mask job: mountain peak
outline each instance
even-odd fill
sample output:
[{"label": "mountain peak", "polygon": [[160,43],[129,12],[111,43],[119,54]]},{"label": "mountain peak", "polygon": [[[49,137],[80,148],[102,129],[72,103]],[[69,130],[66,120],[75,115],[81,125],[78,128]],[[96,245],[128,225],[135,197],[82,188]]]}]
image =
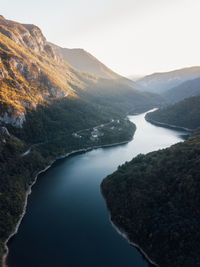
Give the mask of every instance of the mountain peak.
[{"label": "mountain peak", "polygon": [[33,24],[21,24],[17,22],[9,20],[7,20],[2,16],[0,16],[0,33],[6,36],[17,44],[18,44],[23,47],[34,50],[34,52],[41,52],[55,59],[58,59],[59,57],[55,52],[51,46],[47,43],[46,39],[43,34],[39,27],[38,27]]}]

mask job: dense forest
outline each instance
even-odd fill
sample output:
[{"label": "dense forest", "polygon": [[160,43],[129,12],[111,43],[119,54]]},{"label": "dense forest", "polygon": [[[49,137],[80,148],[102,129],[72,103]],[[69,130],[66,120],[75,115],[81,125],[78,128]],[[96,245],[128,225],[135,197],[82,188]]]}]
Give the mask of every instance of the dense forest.
[{"label": "dense forest", "polygon": [[191,129],[195,129],[199,127],[200,125],[200,109],[199,111],[200,103],[200,96],[196,96],[188,98],[187,98],[181,101],[163,108],[151,113],[146,114],[146,119],[152,122],[159,122],[163,123]]},{"label": "dense forest", "polygon": [[[0,127],[0,193],[0,256],[2,256],[4,251],[4,243],[6,239],[13,230],[23,210],[26,194],[29,187],[35,179],[36,174],[50,164],[55,158],[75,150],[84,149],[131,140],[135,131],[135,126],[127,120],[125,120],[122,112],[116,112],[113,108],[113,112],[104,111],[100,105],[89,105],[87,102],[78,100],[71,101],[65,99],[55,101],[54,105],[37,107],[38,109],[27,114],[27,118],[23,128],[17,128],[10,125],[5,125]],[[91,134],[95,126],[103,125],[99,133],[99,137],[94,140]],[[79,131],[83,131],[82,136],[73,134]],[[116,118],[121,120],[115,127]],[[30,153],[24,155],[25,152],[30,150]]]},{"label": "dense forest", "polygon": [[[38,26],[17,23],[0,16],[0,153],[0,256],[0,266],[4,248],[4,242],[15,228],[23,209],[27,191],[35,178],[36,174],[62,155],[77,150],[123,142],[131,140],[135,131],[135,126],[124,118],[130,112],[141,112],[160,104],[161,98],[155,95],[140,92],[118,80],[101,78],[92,74],[79,71],[71,66],[58,55],[46,40]],[[100,125],[104,125],[98,128],[94,134],[94,128]]]},{"label": "dense forest", "polygon": [[144,155],[139,155],[130,162],[120,166],[116,172],[106,178],[102,183],[101,188],[111,214],[112,221],[121,229],[127,233],[129,239],[140,246],[154,262],[163,267],[177,267],[200,266],[200,256],[199,252],[200,234],[199,230],[200,226],[200,197],[199,193],[200,189],[200,137],[198,136],[182,143],[177,144],[169,148]]},{"label": "dense forest", "polygon": [[[127,114],[140,113],[155,107],[159,107],[165,102],[162,97],[151,93],[135,90],[133,82],[112,72],[104,65],[103,72],[112,77],[108,80],[105,75],[98,76],[93,73],[82,72],[88,69],[75,69],[65,61],[63,56],[58,55],[51,44],[47,42],[40,29],[34,25],[22,24],[7,20],[0,15],[0,174],[0,264],[5,249],[4,242],[15,228],[23,210],[27,192],[34,181],[38,173],[58,158],[71,152],[79,150],[85,151],[95,147],[130,141],[134,135],[136,128],[131,122],[126,119]],[[102,185],[102,190],[112,214],[113,221],[128,232],[129,238],[139,244],[159,264],[162,257],[162,266],[197,266],[200,262],[197,253],[198,249],[199,235],[195,233],[199,226],[199,200],[198,193],[199,187],[200,139],[197,137],[186,142],[165,150],[138,157],[120,167],[117,172],[107,178]],[[196,97],[184,100],[177,104],[157,111],[148,115],[146,119],[159,121],[193,129],[199,125],[199,113],[198,109],[200,98]],[[93,64],[103,66],[94,57]],[[163,242],[162,249],[157,247]]]}]

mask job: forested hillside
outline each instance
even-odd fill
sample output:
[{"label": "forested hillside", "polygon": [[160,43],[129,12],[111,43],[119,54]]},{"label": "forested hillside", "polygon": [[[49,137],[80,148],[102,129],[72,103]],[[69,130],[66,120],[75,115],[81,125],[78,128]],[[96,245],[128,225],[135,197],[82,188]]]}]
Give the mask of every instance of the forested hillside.
[{"label": "forested hillside", "polygon": [[[0,259],[4,251],[4,242],[15,228],[16,224],[19,219],[24,207],[27,191],[34,180],[37,173],[51,163],[55,158],[72,151],[82,149],[114,143],[129,141],[133,136],[135,129],[133,124],[124,119],[128,112],[138,112],[146,110],[160,104],[161,98],[155,95],[140,92],[117,80],[102,78],[93,74],[82,72],[74,68],[59,56],[46,40],[38,26],[23,24],[8,20],[0,15],[0,152]],[[103,125],[94,138],[92,134],[94,126]],[[119,119],[118,127],[113,132],[112,125]],[[81,130],[83,134],[77,134]]]},{"label": "forested hillside", "polygon": [[[103,112],[102,120],[106,117],[110,119],[114,114],[123,115],[130,111],[145,110],[159,104],[161,99],[157,96],[138,92],[138,91],[119,81],[104,79],[88,73],[83,73],[77,70],[72,67],[58,55],[48,43],[39,28],[33,25],[25,25],[15,22],[9,21],[0,16],[0,57],[1,61],[0,72],[0,120],[4,124],[13,126],[13,134],[17,134],[16,126],[24,132],[26,121],[34,117],[28,118],[30,114],[34,114],[39,121],[38,124],[42,124],[40,116],[37,117],[37,113],[42,109],[49,109],[53,108],[54,112],[57,106],[59,115],[61,108],[55,103],[59,102],[62,107],[66,105],[62,112],[66,112],[67,117],[73,116],[73,112],[67,114],[68,110],[74,109],[74,117],[76,113],[76,120],[80,120],[81,125],[82,115],[78,110],[77,104],[72,107],[74,103],[79,103],[85,105],[84,112],[89,122],[91,120],[89,114],[94,117],[96,113],[97,121]],[[54,123],[51,118],[47,118],[50,111],[46,113],[46,120],[48,120],[49,128],[53,128],[55,133],[58,127],[54,128]],[[74,121],[71,117],[72,125]],[[83,121],[87,124],[87,119]],[[44,138],[41,134],[40,139]],[[68,124],[67,130],[70,129]],[[70,108],[66,108],[69,104]],[[56,119],[58,124],[58,116]]]},{"label": "forested hillside", "polygon": [[200,234],[199,230],[200,226],[200,211],[199,207],[200,199],[200,138],[199,136],[182,143],[180,143],[166,149],[144,155],[139,155],[130,162],[120,166],[116,172],[106,178],[101,185],[103,194],[106,200],[107,206],[111,213],[111,219],[121,230],[127,233],[129,240],[139,245],[149,257],[161,267],[186,267],[191,266],[195,267],[200,266],[200,256],[199,252]]},{"label": "forested hillside", "polygon": [[200,96],[196,96],[194,97],[186,98],[186,99],[153,112],[146,115],[146,119],[150,121],[151,122],[158,122],[166,124],[168,124],[191,129],[195,129],[199,127],[200,127]]}]

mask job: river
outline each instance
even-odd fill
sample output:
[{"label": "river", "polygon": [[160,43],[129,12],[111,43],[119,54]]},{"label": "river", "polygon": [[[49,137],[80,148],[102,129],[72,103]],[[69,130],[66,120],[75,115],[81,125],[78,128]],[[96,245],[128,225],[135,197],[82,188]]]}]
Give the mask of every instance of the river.
[{"label": "river", "polygon": [[104,201],[100,192],[100,184],[103,178],[117,169],[118,165],[130,160],[139,153],[145,153],[167,147],[183,140],[184,136],[184,132],[164,128],[153,125],[145,121],[144,114],[129,117],[130,120],[136,124],[137,129],[133,140],[127,144],[106,148],[99,148],[86,153],[75,155],[59,161],[53,164],[51,168],[43,174],[39,176],[38,181],[34,186],[28,201],[27,211],[21,224],[17,235],[9,241],[8,245],[9,249],[9,254],[7,262],[9,267],[144,267],[148,265],[139,252],[134,248],[124,239],[116,231],[111,225]]}]

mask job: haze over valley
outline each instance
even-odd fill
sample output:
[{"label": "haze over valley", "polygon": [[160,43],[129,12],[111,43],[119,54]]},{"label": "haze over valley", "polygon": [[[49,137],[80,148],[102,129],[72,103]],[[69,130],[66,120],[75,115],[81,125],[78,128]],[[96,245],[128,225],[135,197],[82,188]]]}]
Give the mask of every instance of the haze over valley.
[{"label": "haze over valley", "polygon": [[200,65],[199,48],[200,40],[196,30],[199,23],[199,1],[177,0],[172,2],[154,0],[146,1],[83,1],[77,0],[73,2],[61,0],[55,2],[21,0],[13,3],[9,0],[3,3],[0,18],[0,267],[53,267],[57,266],[82,267],[121,267],[125,266],[144,267],[150,266],[171,267],[200,267],[199,245],[200,241],[200,179]]}]

